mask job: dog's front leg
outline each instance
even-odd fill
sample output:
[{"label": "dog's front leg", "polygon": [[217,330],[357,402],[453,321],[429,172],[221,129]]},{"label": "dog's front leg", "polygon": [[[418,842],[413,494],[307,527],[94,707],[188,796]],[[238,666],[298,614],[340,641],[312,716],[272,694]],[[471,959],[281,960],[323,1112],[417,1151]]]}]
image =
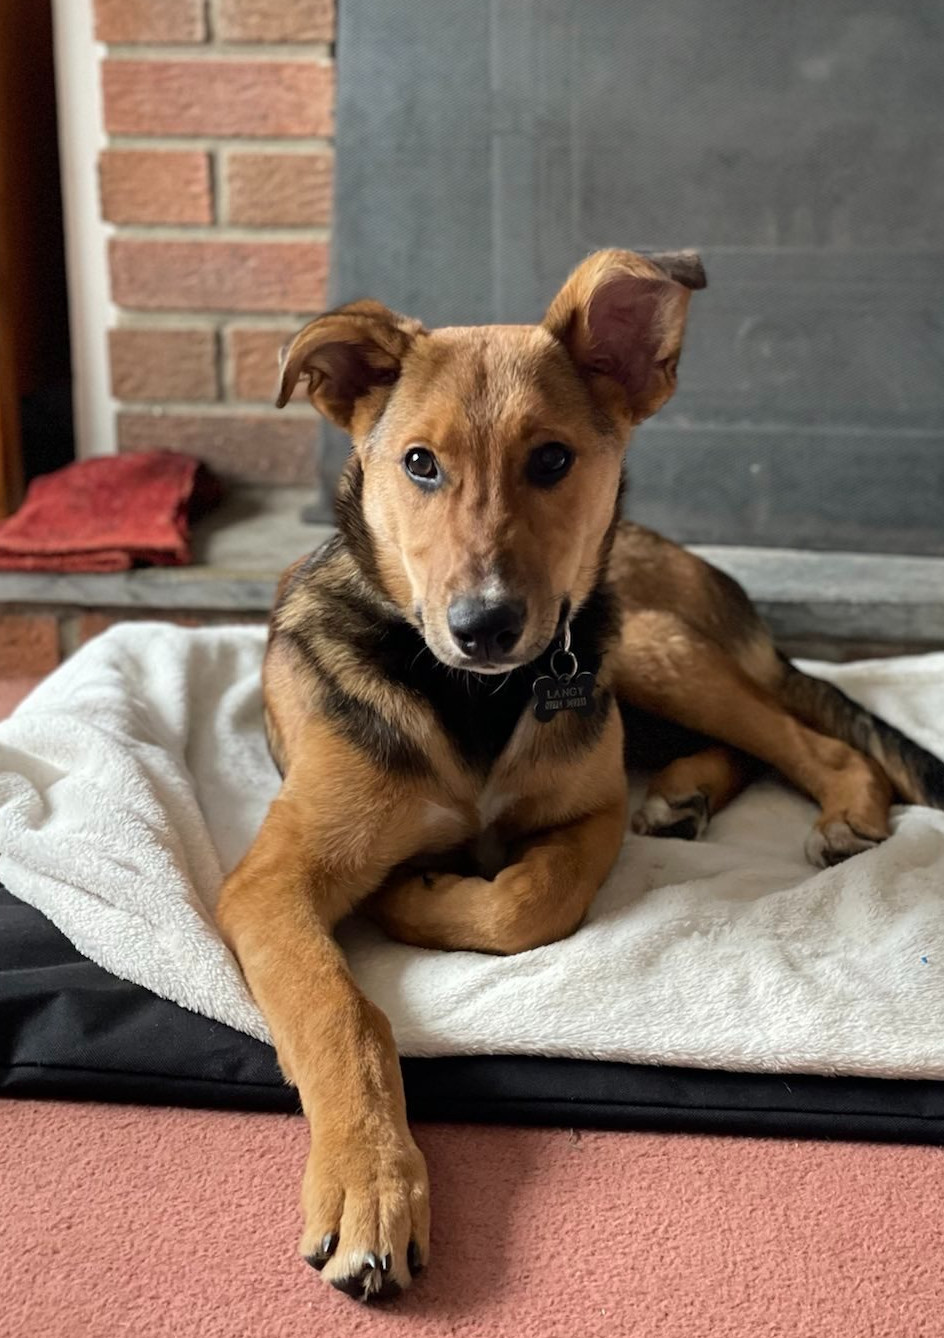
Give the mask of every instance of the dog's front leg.
[{"label": "dog's front leg", "polygon": [[378,885],[391,866],[414,852],[416,813],[423,808],[406,786],[376,773],[366,760],[322,732],[299,752],[300,764],[291,768],[251,850],[224,885],[217,912],[219,924],[270,1027],[282,1069],[298,1089],[313,1139],[302,1189],[304,1225],[300,1251],[336,1287],[362,1299],[396,1293],[425,1262],[428,1248],[428,1185],[425,1164],[408,1128],[397,1052],[388,1019],[355,986],[331,931],[353,905]]},{"label": "dog's front leg", "polygon": [[369,902],[368,911],[393,938],[418,946],[512,954],[553,942],[574,932],[584,918],[597,891],[615,863],[625,832],[627,797],[623,783],[608,803],[580,819],[543,831],[523,842],[518,858],[492,880],[446,873],[395,874]]}]

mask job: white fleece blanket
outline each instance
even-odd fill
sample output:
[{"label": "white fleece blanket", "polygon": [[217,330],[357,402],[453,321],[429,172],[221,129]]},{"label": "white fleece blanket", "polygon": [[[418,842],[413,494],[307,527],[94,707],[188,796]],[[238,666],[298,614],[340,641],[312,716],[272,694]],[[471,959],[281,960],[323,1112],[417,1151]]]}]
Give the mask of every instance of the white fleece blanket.
[{"label": "white fleece blanket", "polygon": [[[391,943],[372,925],[351,921],[341,935],[359,983],[392,1019],[400,1051],[407,1055],[522,1053],[733,1069],[944,1078],[944,813],[916,807],[896,810],[891,840],[835,869],[816,871],[804,862],[803,842],[816,811],[807,800],[773,780],[757,783],[716,819],[700,844],[627,835],[620,860],[579,933],[563,942],[512,958],[423,951]],[[247,848],[279,783],[263,738],[259,673],[265,637],[257,628],[182,630],[157,623],[121,625],[92,642],[41,685],[0,728],[0,882],[49,917],[88,958],[168,999],[266,1040],[267,1029],[210,917],[222,878]],[[944,753],[944,654],[835,667],[811,666],[938,753]]]}]

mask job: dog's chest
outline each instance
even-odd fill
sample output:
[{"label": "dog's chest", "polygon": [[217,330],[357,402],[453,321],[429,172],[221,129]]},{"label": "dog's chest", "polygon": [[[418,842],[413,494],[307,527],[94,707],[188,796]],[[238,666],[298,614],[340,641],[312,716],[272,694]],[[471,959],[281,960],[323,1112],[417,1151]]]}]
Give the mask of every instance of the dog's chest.
[{"label": "dog's chest", "polygon": [[511,773],[512,769],[503,765],[483,781],[478,778],[468,777],[468,791],[451,802],[427,801],[425,824],[430,837],[477,838],[506,818],[523,797],[525,789]]},{"label": "dog's chest", "polygon": [[480,774],[488,774],[508,748],[523,716],[530,708],[533,673],[519,671],[504,680],[466,674],[457,679],[439,674],[431,675],[423,690],[440,726],[465,764]]},{"label": "dog's chest", "polygon": [[460,843],[464,846],[467,859],[471,861],[469,870],[493,878],[508,861],[508,837],[502,830],[502,820],[522,798],[504,782],[486,784],[471,803],[456,806],[432,802],[428,803],[426,813],[427,837],[436,848],[455,846]]},{"label": "dog's chest", "polygon": [[490,827],[514,806],[520,796],[510,789],[507,779],[503,778],[499,783],[488,782],[477,798],[475,806],[480,831],[484,831]]}]

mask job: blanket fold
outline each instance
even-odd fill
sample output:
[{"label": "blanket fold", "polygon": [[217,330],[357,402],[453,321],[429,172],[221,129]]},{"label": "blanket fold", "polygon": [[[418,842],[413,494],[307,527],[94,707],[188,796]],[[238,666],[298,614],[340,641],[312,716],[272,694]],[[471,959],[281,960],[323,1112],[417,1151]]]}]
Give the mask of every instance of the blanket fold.
[{"label": "blanket fold", "polygon": [[[890,840],[836,868],[816,871],[805,862],[802,846],[816,809],[771,777],[755,784],[713,820],[706,839],[697,843],[627,835],[621,857],[580,931],[569,940],[511,958],[425,951],[388,942],[377,928],[354,917],[339,934],[358,982],[391,1018],[401,1053],[416,1056],[519,1053],[754,1071],[944,1078],[944,813],[916,807],[896,809]],[[14,895],[43,911],[88,958],[180,1004],[266,1040],[266,1027],[212,921],[221,879],[246,850],[280,782],[263,740],[259,676],[266,633],[256,628],[186,630],[161,624],[118,625],[86,646],[41,685],[0,728],[0,879]],[[807,665],[938,753],[944,752],[944,654],[843,666]]]}]

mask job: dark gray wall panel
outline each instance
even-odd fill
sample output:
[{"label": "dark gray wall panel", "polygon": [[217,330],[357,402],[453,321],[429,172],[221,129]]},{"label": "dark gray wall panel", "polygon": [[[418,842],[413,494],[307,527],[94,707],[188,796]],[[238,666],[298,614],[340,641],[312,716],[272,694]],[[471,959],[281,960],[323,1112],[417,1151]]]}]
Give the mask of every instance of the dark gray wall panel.
[{"label": "dark gray wall panel", "polygon": [[[737,0],[383,0],[340,0],[336,207],[333,294],[338,301],[370,293],[433,324],[535,320],[572,265],[595,246],[699,247],[707,262],[710,288],[695,298],[678,396],[634,444],[632,511],[678,537],[693,540],[944,553],[944,88],[944,7],[936,0],[761,4]],[[329,448],[334,467],[346,448],[336,433]]]},{"label": "dark gray wall panel", "polygon": [[944,499],[944,432],[894,436],[839,428],[834,431],[702,425],[686,428],[660,424],[658,420],[634,438],[629,455],[631,485],[628,506],[633,518],[684,542],[874,552],[926,554],[941,552]]}]

